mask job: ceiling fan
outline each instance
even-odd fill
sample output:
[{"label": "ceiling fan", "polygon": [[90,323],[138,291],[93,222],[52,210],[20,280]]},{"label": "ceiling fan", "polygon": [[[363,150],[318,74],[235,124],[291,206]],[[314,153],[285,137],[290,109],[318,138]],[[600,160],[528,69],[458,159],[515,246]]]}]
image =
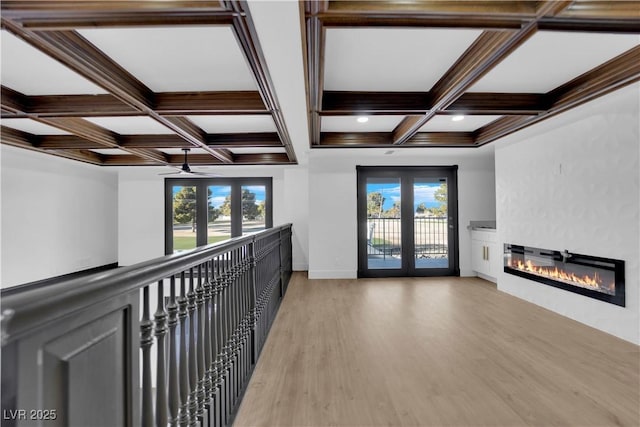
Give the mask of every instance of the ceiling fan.
[{"label": "ceiling fan", "polygon": [[192,176],[200,176],[219,177],[224,175],[214,173],[200,172],[192,170],[188,163],[188,152],[191,150],[188,148],[183,148],[182,151],[184,151],[184,162],[180,168],[174,167],[180,170],[174,172],[162,173],[158,175],[171,175]]}]

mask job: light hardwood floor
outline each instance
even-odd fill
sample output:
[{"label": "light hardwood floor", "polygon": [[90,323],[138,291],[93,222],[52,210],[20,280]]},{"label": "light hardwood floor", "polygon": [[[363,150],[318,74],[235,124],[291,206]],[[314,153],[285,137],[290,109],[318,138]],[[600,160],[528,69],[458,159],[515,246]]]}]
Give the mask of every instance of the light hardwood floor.
[{"label": "light hardwood floor", "polygon": [[234,426],[549,426],[568,425],[577,426],[640,425],[640,356],[639,347],[498,291],[493,284],[474,278],[426,278],[338,280],[308,280],[305,274],[295,273],[245,395]]}]

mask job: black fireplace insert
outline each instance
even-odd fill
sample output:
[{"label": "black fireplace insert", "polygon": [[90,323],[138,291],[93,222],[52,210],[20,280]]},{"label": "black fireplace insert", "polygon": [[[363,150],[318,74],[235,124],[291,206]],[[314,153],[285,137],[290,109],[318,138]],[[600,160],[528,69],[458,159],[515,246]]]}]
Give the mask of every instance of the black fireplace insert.
[{"label": "black fireplace insert", "polygon": [[505,244],[504,271],[508,273],[607,302],[621,306],[625,306],[624,261],[572,253],[566,251],[559,251],[509,244]]}]

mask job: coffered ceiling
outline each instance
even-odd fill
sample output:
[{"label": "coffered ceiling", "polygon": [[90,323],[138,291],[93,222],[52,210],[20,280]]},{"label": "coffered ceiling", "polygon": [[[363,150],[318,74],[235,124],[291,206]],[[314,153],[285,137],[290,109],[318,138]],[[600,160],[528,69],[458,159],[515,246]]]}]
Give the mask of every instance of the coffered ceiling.
[{"label": "coffered ceiling", "polygon": [[[2,1],[2,143],[103,166],[181,165],[183,148],[191,148],[189,163],[198,165],[294,164],[302,160],[308,149],[435,147],[478,147],[595,98],[640,80],[640,1],[560,1],[315,1],[266,4],[240,1]],[[292,104],[302,112],[303,106],[290,101],[293,96],[306,100],[307,108],[303,115],[285,114]],[[297,74],[304,75],[305,85],[295,86]],[[308,132],[296,133],[306,117]],[[282,64],[291,59],[296,67]],[[295,15],[283,12],[294,7]]]},{"label": "coffered ceiling", "polygon": [[640,79],[640,3],[628,1],[434,1],[310,1],[305,3],[311,145],[318,148],[355,147],[478,147]]}]

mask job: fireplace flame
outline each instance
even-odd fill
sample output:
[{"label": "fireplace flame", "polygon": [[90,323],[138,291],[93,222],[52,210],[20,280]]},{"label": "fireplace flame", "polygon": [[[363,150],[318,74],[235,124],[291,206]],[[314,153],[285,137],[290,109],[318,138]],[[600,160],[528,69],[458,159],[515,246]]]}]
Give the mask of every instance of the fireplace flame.
[{"label": "fireplace flame", "polygon": [[597,272],[594,272],[592,276],[587,275],[579,276],[573,273],[567,272],[557,267],[543,267],[534,265],[530,260],[525,261],[517,260],[516,265],[512,267],[522,271],[549,278],[575,285],[596,290],[604,288],[602,281]]}]

